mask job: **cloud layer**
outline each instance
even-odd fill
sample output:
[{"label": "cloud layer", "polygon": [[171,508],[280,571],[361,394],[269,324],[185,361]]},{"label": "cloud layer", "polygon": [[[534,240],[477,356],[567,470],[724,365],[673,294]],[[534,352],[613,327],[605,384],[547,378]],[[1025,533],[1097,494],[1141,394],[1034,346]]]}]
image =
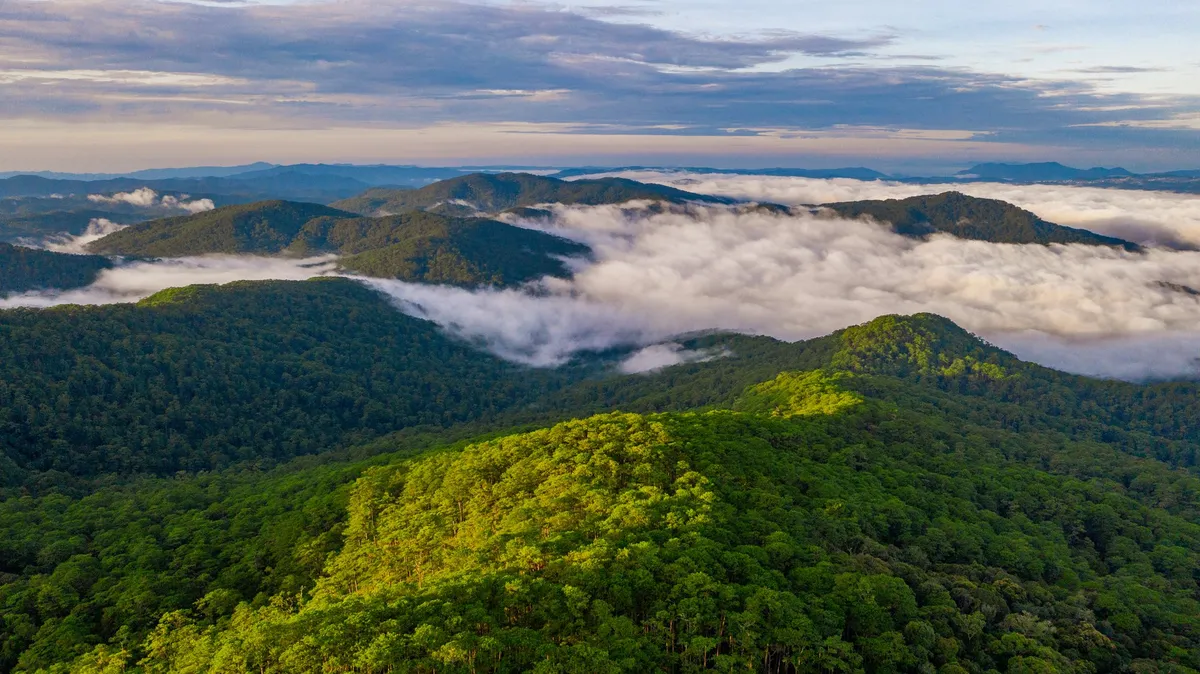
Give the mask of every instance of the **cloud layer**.
[{"label": "cloud layer", "polygon": [[[886,314],[937,313],[1026,358],[1079,373],[1126,378],[1184,376],[1200,374],[1200,252],[1155,248],[1139,254],[1106,247],[996,244],[939,236],[919,241],[894,234],[885,226],[800,210],[792,215],[700,204],[663,210],[632,202],[622,206],[551,206],[553,217],[513,223],[587,242],[595,251],[595,262],[577,261],[573,280],[544,279],[536,288],[476,291],[375,279],[360,280],[392,297],[401,310],[444,326],[450,332],[510,360],[541,366],[559,365],[578,353],[621,346],[639,349],[623,366],[626,371],[642,371],[715,355],[686,353],[671,338],[697,330],[723,329],[793,340],[818,336]],[[106,273],[95,286],[80,291],[12,297],[0,306],[43,306],[60,303],[132,301],[169,286],[250,278],[297,279],[332,271],[332,260],[298,262],[279,259],[205,258],[129,265]],[[1055,192],[1028,192],[1025,202],[1046,218],[1053,207],[1066,223],[1131,212],[1131,198],[1142,199],[1144,221],[1187,241],[1195,232],[1185,220],[1155,210],[1155,205],[1185,213],[1177,195],[1054,187]],[[743,194],[799,203],[871,196],[904,196],[888,190],[912,190],[911,186],[823,181],[789,183],[786,192],[766,178],[739,181]],[[1010,186],[979,186],[985,190],[1029,190]],[[731,195],[732,187],[705,190]]]},{"label": "cloud layer", "polygon": [[612,174],[637,180],[674,186],[693,192],[788,205],[808,205],[859,200],[900,199],[918,195],[957,191],[973,196],[1003,200],[1031,211],[1043,219],[1062,225],[1076,227],[1149,245],[1171,246],[1181,244],[1200,246],[1200,195],[1163,192],[1052,185],[1019,185],[996,183],[917,184],[889,181],[863,181],[848,179],[816,179],[766,176],[646,171],[628,171]]},{"label": "cloud layer", "polygon": [[96,305],[135,302],[164,289],[199,284],[221,284],[242,280],[302,280],[333,272],[334,262],[330,257],[297,260],[292,259],[243,256],[214,256],[206,257],[169,259],[125,264],[101,273],[96,282],[85,288],[66,291],[37,291],[0,298],[0,309],[23,307],[41,308],[66,304],[81,304]]}]

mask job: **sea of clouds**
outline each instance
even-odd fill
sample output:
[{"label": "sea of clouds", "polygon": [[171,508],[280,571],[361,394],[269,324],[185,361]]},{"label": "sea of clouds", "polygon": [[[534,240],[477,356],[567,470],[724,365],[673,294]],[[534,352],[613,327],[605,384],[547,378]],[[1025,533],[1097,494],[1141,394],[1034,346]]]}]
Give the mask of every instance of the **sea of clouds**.
[{"label": "sea of clouds", "polygon": [[[629,175],[710,194],[791,204],[901,197],[953,189],[1016,203],[1051,221],[1129,238],[1154,246],[1142,254],[1104,247],[995,244],[940,236],[919,240],[902,237],[875,223],[831,217],[802,210],[792,214],[699,204],[663,211],[645,205],[549,207],[553,217],[508,221],[587,243],[595,250],[592,260],[574,260],[574,279],[549,279],[526,289],[476,290],[362,279],[387,295],[406,313],[437,322],[450,332],[512,360],[540,366],[556,366],[580,352],[623,346],[639,349],[623,369],[640,371],[722,355],[688,352],[671,338],[698,330],[725,329],[792,340],[817,336],[885,314],[938,313],[1024,358],[1077,373],[1131,379],[1200,375],[1200,297],[1183,289],[1200,287],[1200,252],[1177,249],[1200,240],[1200,198],[1179,194],[1052,186],[970,185],[924,186],[893,183],[742,176],[712,176],[677,174]],[[333,272],[334,263],[234,257],[130,264],[108,272],[92,287],[67,293],[26,295],[0,302],[0,306],[130,301],[169,286],[250,278],[294,279]]]}]

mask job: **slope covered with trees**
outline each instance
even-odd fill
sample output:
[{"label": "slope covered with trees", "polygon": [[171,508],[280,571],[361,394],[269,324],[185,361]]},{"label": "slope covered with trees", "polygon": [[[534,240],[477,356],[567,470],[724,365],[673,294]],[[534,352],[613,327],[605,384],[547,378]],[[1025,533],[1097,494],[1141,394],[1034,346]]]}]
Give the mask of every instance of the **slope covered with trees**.
[{"label": "slope covered with trees", "polygon": [[442,427],[483,418],[532,402],[560,384],[565,374],[517,367],[444,335],[435,325],[400,314],[380,295],[348,279],[322,279],[305,282],[243,282],[220,287],[197,286],[161,292],[136,305],[93,307],[65,306],[49,310],[0,311],[0,452],[8,463],[1,479],[9,483],[49,484],[103,475],[208,470],[243,461],[275,461],[326,450],[407,427]]},{"label": "slope covered with trees", "polygon": [[91,284],[102,271],[113,267],[114,263],[106,257],[87,255],[72,255],[18,246],[0,242],[0,297],[8,294],[48,288],[63,289],[77,288]]},{"label": "slope covered with trees", "polygon": [[471,286],[484,285],[516,285],[545,276],[567,276],[569,272],[561,258],[586,256],[591,253],[588,247],[552,235],[491,220],[475,218],[453,218],[417,211],[389,217],[342,219],[324,218],[308,223],[289,247],[288,252],[295,254],[335,251],[344,256],[338,262],[344,269],[368,276]]},{"label": "slope covered with trees", "polygon": [[194,215],[155,220],[135,225],[109,235],[90,245],[90,251],[99,254],[173,257],[208,254],[273,254],[287,248],[308,222],[318,218],[347,218],[352,214],[316,204],[282,201],[267,201],[225,207]]},{"label": "slope covered with trees", "polygon": [[[1200,667],[1200,596],[1194,570],[1200,567],[1200,480],[1193,474],[1129,452],[1129,437],[1108,437],[1043,414],[1054,398],[1043,396],[1017,406],[986,394],[993,386],[1047,376],[937,318],[886,318],[809,344],[799,355],[824,360],[822,369],[776,372],[707,412],[613,413],[421,453],[400,441],[381,444],[395,453],[356,463],[315,465],[308,459],[266,475],[218,474],[107,488],[80,500],[51,496],[0,503],[9,582],[0,586],[7,663],[21,671],[270,672],[325,671],[612,671],[1051,672],[1192,671]],[[729,370],[736,358],[645,378],[623,378],[636,388],[671,375],[680,387],[710,368]],[[780,357],[764,343],[759,357]]]},{"label": "slope covered with trees", "polygon": [[277,201],[226,207],[198,215],[147,222],[119,231],[91,244],[90,249],[96,253],[171,257],[211,254],[243,254],[303,256],[337,254],[344,269],[369,276],[418,282],[445,283],[469,286],[492,285],[516,285],[548,275],[564,276],[570,273],[560,258],[585,256],[591,251],[585,246],[552,235],[491,220],[475,218],[455,218],[419,211],[378,218],[366,218],[320,205]]},{"label": "slope covered with trees", "polygon": [[825,204],[821,207],[848,218],[870,217],[877,221],[891,224],[896,232],[905,236],[922,237],[938,232],[950,234],[959,238],[1002,243],[1029,244],[1073,243],[1119,247],[1129,250],[1137,250],[1138,246],[1130,242],[1048,222],[1027,211],[1000,200],[971,197],[955,191],[939,194],[894,200],[846,202]]},{"label": "slope covered with trees", "polygon": [[727,200],[691,193],[670,187],[617,178],[584,179],[570,181],[524,173],[483,174],[479,173],[445,180],[417,189],[399,189],[375,188],[355,197],[333,203],[334,207],[367,215],[388,215],[413,210],[429,210],[456,215],[474,215],[478,213],[496,213],[507,209],[549,203],[590,205],[613,204],[641,199],[677,202],[691,201],[722,202]]},{"label": "slope covered with trees", "polygon": [[83,234],[94,220],[104,219],[117,224],[131,224],[148,219],[132,214],[86,209],[53,211],[42,213],[14,215],[0,214],[0,241],[15,243],[28,240],[41,241],[49,237],[65,235],[76,236]]}]

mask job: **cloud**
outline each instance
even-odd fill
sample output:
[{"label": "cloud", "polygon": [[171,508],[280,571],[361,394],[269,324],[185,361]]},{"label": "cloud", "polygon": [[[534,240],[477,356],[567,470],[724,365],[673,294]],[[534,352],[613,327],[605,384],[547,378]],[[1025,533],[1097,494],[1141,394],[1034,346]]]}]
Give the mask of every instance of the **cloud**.
[{"label": "cloud", "polygon": [[847,179],[821,179],[744,175],[638,171],[613,174],[638,180],[670,185],[694,192],[789,205],[808,205],[859,200],[900,199],[919,195],[955,191],[978,197],[1000,199],[1026,209],[1053,223],[1081,228],[1146,244],[1171,247],[1200,246],[1200,195],[1168,192],[1048,185],[1018,185],[991,183],[918,184],[889,181],[862,181]]},{"label": "cloud", "polygon": [[[12,0],[0,16],[0,118],[71,121],[112,120],[258,129],[409,128],[445,123],[611,124],[657,135],[665,124],[682,126],[695,136],[721,136],[723,128],[784,129],[792,133],[828,132],[838,126],[910,129],[936,133],[965,130],[984,134],[991,143],[1045,145],[1064,140],[1090,146],[1105,138],[1122,147],[1151,145],[1179,152],[1188,129],[1114,128],[1105,123],[1164,121],[1196,109],[1197,98],[1098,92],[1088,77],[1055,81],[949,67],[895,65],[887,54],[903,36],[887,33],[822,34],[785,31],[721,37],[688,34],[627,21],[605,21],[592,7],[571,11],[531,3],[481,4],[427,0],[278,3],[177,3],[142,0]],[[479,104],[480,92],[509,92]],[[629,13],[618,6],[607,16]]]},{"label": "cloud", "polygon": [[[714,355],[690,353],[675,346],[677,336],[702,330],[721,329],[793,340],[818,336],[886,314],[938,313],[1022,357],[1070,371],[1123,378],[1194,376],[1200,349],[1200,293],[1200,252],[1155,248],[1139,254],[1106,247],[996,244],[938,236],[922,241],[898,236],[882,225],[801,210],[793,214],[764,212],[735,206],[691,205],[663,209],[635,203],[620,206],[552,206],[552,217],[514,223],[586,242],[594,249],[594,263],[579,263],[574,279],[545,279],[533,289],[475,290],[374,279],[359,279],[389,296],[401,311],[441,324],[448,332],[512,361],[554,367],[580,353],[620,347],[638,349],[624,364],[625,371],[642,371]],[[167,286],[250,278],[301,278],[330,271],[331,260],[316,264],[261,258],[207,258],[131,265],[106,273],[94,287],[70,293],[29,295],[8,300],[7,306],[86,302],[131,301]],[[1062,192],[1038,197],[1065,211],[1072,203],[1087,211],[1097,197],[1085,188],[1062,187]],[[866,187],[841,181],[814,181],[797,195],[843,198]],[[1178,195],[1131,193],[1139,198],[1172,200]],[[1151,210],[1144,218],[1164,218]]]},{"label": "cloud", "polygon": [[619,369],[622,373],[630,374],[654,372],[669,367],[686,363],[708,361],[725,354],[701,350],[687,350],[680,344],[671,342],[651,345],[641,349],[632,354],[620,364]]},{"label": "cloud", "polygon": [[66,235],[60,235],[49,237],[39,246],[55,252],[74,254],[85,254],[87,245],[117,231],[124,229],[127,225],[114,223],[104,218],[96,218],[90,220],[86,230],[81,234],[76,236]]},{"label": "cloud", "polygon": [[[560,313],[541,301],[574,302],[609,308],[623,335],[641,336],[645,345],[669,335],[716,328],[793,340],[817,336],[888,313],[936,312],[1024,357],[1072,371],[1122,377],[1192,375],[1200,348],[1200,299],[1180,288],[1200,286],[1200,253],[1157,249],[1139,255],[1103,247],[1014,245],[959,240],[943,236],[922,242],[898,236],[878,225],[807,214],[787,215],[748,212],[722,207],[696,206],[655,214],[637,207],[556,207],[556,220],[524,223],[592,243],[598,263],[579,271],[572,282],[547,281],[550,298],[530,297],[521,314]],[[477,321],[459,316],[457,330],[484,340],[491,327],[486,311],[479,312]],[[576,348],[568,343],[557,348],[562,355]]]},{"label": "cloud", "polygon": [[189,196],[185,194],[180,196],[166,195],[161,196],[155,191],[147,187],[143,187],[130,192],[124,192],[111,195],[94,194],[88,195],[88,200],[94,203],[107,204],[125,204],[142,208],[162,208],[172,210],[178,210],[193,214],[209,211],[215,208],[214,202],[207,198],[188,201]]},{"label": "cloud", "polygon": [[665,325],[656,328],[652,319],[627,312],[617,307],[566,294],[550,295],[529,293],[516,290],[483,290],[471,291],[448,286],[431,286],[390,280],[362,278],[362,282],[388,295],[405,313],[437,323],[456,336],[490,350],[505,359],[541,367],[559,366],[581,351],[599,351],[619,345],[645,344],[664,338],[672,333]]},{"label": "cloud", "polygon": [[169,259],[129,263],[102,272],[96,282],[85,288],[67,291],[38,291],[15,295],[0,299],[0,309],[18,307],[47,307],[68,304],[84,304],[95,305],[134,302],[167,288],[199,284],[222,284],[240,280],[302,280],[331,273],[334,267],[333,259],[329,257],[296,260],[292,259],[243,256],[214,256],[206,257]]}]

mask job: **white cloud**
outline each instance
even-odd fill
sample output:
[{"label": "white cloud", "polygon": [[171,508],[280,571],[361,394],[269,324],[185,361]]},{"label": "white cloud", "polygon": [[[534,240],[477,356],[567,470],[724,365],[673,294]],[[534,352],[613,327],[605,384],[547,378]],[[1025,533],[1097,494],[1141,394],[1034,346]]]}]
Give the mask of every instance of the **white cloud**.
[{"label": "white cloud", "polygon": [[834,202],[883,199],[900,199],[924,194],[957,191],[973,196],[1003,200],[1029,210],[1044,219],[1057,224],[1085,229],[1142,243],[1171,245],[1179,242],[1200,245],[1200,195],[1165,192],[1050,185],[1016,185],[996,183],[913,184],[888,181],[869,181],[744,175],[698,174],[675,172],[623,172],[616,175],[642,181],[669,185],[694,192],[789,205],[812,205]]},{"label": "white cloud", "polygon": [[678,343],[670,343],[654,344],[641,349],[632,354],[620,364],[619,368],[622,373],[630,374],[652,372],[676,365],[687,363],[707,361],[724,354],[715,354],[709,351],[699,350],[688,350]]},{"label": "white cloud", "polygon": [[458,337],[487,348],[505,359],[542,367],[561,365],[578,352],[602,350],[616,345],[643,344],[669,336],[666,327],[656,329],[646,317],[626,312],[620,308],[565,294],[550,295],[532,294],[517,290],[486,290],[471,291],[449,286],[436,286],[406,283],[400,281],[363,278],[362,282],[390,296],[405,313],[437,323]]},{"label": "white cloud", "polygon": [[[579,262],[573,280],[544,279],[537,288],[477,291],[366,278],[361,281],[388,294],[404,312],[439,323],[452,333],[510,360],[541,366],[559,365],[577,353],[620,346],[642,348],[623,365],[626,371],[653,369],[699,357],[671,346],[674,336],[700,330],[723,329],[793,340],[818,336],[886,314],[938,313],[1022,357],[1073,372],[1127,378],[1195,375],[1200,354],[1200,297],[1187,288],[1200,289],[1200,253],[1157,248],[1139,254],[1106,247],[996,244],[937,236],[925,241],[902,237],[877,224],[810,214],[775,214],[723,206],[691,205],[656,213],[641,203],[621,206],[552,207],[553,218],[517,223],[586,242],[594,248],[595,262]],[[126,267],[105,275],[93,288],[54,296],[38,295],[15,300],[28,306],[90,301],[129,301],[168,286],[251,278],[301,278],[330,270],[330,262],[314,270],[286,260],[233,258],[175,261]],[[1120,201],[1092,202],[1093,190],[1064,187],[1058,208],[1123,207]],[[1132,193],[1152,207],[1157,199],[1169,209],[1178,195]],[[1143,217],[1163,223],[1169,218],[1150,208]],[[825,190],[868,188],[832,181]]]},{"label": "white cloud", "polygon": [[77,236],[63,235],[48,237],[40,246],[51,251],[74,254],[85,254],[87,245],[108,235],[125,228],[127,226],[102,218],[91,219],[85,232]]},{"label": "white cloud", "polygon": [[171,195],[159,195],[156,191],[147,187],[143,187],[130,192],[124,192],[111,195],[96,194],[88,195],[89,202],[103,204],[125,204],[141,208],[162,208],[172,210],[178,210],[193,214],[209,211],[215,208],[214,202],[208,198],[189,201],[188,195],[182,195],[178,197]]},{"label": "white cloud", "polygon": [[102,272],[96,282],[85,288],[67,291],[39,291],[10,296],[0,300],[0,309],[16,307],[46,307],[67,304],[87,304],[91,305],[135,302],[164,289],[199,284],[221,284],[242,280],[302,280],[331,273],[334,267],[333,258],[327,257],[298,260],[292,259],[243,256],[214,256],[206,257],[169,259],[127,264]]}]

